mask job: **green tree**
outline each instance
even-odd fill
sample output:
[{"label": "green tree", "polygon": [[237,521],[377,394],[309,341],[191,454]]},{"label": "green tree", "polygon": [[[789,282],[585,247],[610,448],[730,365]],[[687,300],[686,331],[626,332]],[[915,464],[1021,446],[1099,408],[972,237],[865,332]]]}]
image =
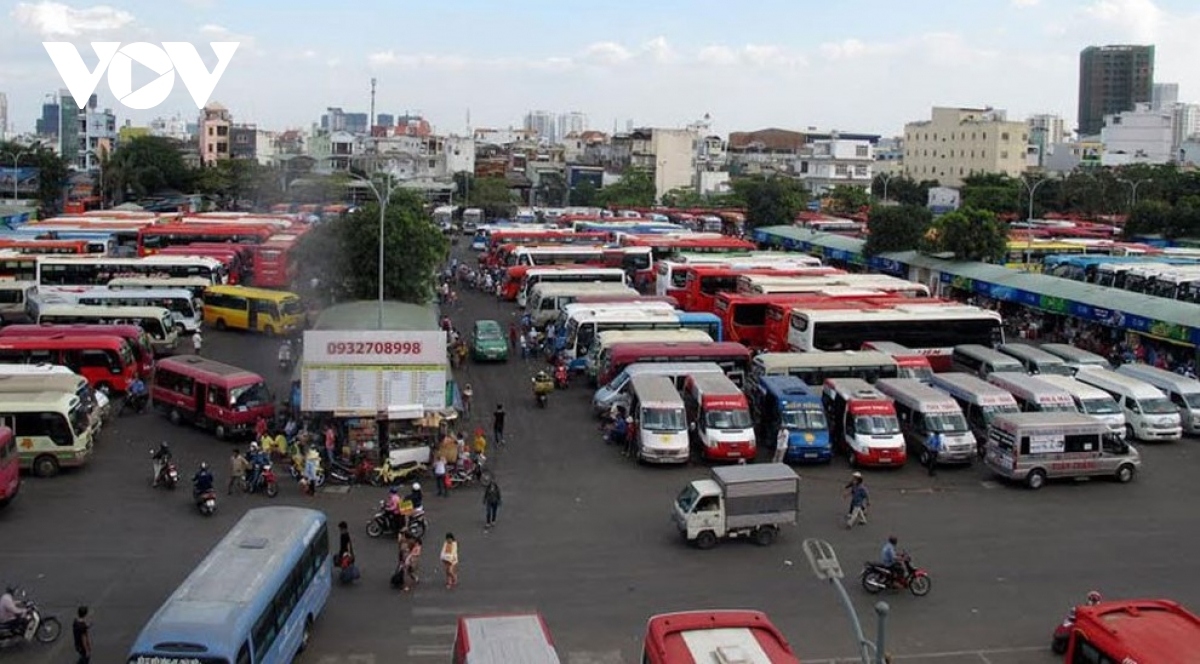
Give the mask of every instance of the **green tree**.
[{"label": "green tree", "polygon": [[827,196],[830,200],[832,213],[840,215],[852,215],[858,213],[870,204],[870,195],[864,188],[850,185],[837,185],[828,192]]},{"label": "green tree", "polygon": [[1000,220],[991,211],[965,207],[940,217],[934,222],[922,240],[921,250],[927,253],[951,253],[956,260],[970,261],[999,262],[1007,255],[1009,226]]},{"label": "green tree", "polygon": [[486,219],[510,218],[515,208],[511,191],[505,178],[501,177],[484,177],[482,178],[472,178],[469,194],[469,206],[483,209]]},{"label": "green tree", "polygon": [[[343,217],[318,225],[302,236],[296,251],[296,267],[300,283],[307,284],[318,278],[320,292],[313,294],[328,301],[375,299],[378,292],[379,206],[372,202]],[[448,241],[429,218],[419,197],[407,191],[396,191],[389,200],[384,227],[384,288],[387,299],[415,303],[426,303],[432,298],[436,268],[448,255]]]},{"label": "green tree", "polygon": [[1166,234],[1170,223],[1173,211],[1172,205],[1160,200],[1142,200],[1132,209],[1124,226],[1123,233],[1127,238],[1139,235]]},{"label": "green tree", "polygon": [[539,181],[535,191],[538,204],[551,207],[563,205],[567,202],[568,187],[565,176],[558,172],[544,172],[539,175]]},{"label": "green tree", "polygon": [[1019,181],[1004,174],[985,173],[971,175],[964,178],[961,190],[961,206],[990,211],[996,214],[1016,214],[1020,208],[1024,193],[1023,186]]},{"label": "green tree", "polygon": [[598,196],[598,201],[602,206],[611,207],[649,207],[654,205],[656,200],[656,189],[653,177],[648,170],[634,168],[626,171],[620,180],[601,189]]},{"label": "green tree", "polygon": [[669,191],[662,197],[662,205],[675,208],[695,208],[708,206],[712,203],[708,198],[699,194],[694,188],[688,187],[681,187]]},{"label": "green tree", "polygon": [[273,189],[278,189],[278,176],[269,168],[259,165],[257,161],[250,159],[224,159],[197,172],[194,186],[197,191],[213,198],[219,209],[239,209],[239,203],[244,201],[254,206]]},{"label": "green tree", "polygon": [[[0,168],[11,168],[15,165],[19,168],[36,168],[38,172],[38,184],[37,197],[39,204],[39,216],[45,218],[57,214],[61,209],[63,194],[69,174],[69,163],[57,155],[53,149],[39,142],[28,146],[13,142],[0,141]],[[11,195],[11,191],[0,192],[0,196]]]},{"label": "green tree", "polygon": [[[926,206],[928,202],[928,189],[938,186],[937,180],[923,180],[918,182],[905,174],[900,174],[886,179],[887,200],[904,205]],[[878,175],[873,179],[871,192],[875,197],[883,198],[885,177]]]},{"label": "green tree", "polygon": [[762,226],[791,224],[799,212],[803,210],[808,200],[808,193],[802,184],[795,179],[778,175],[769,177],[757,176],[737,179],[732,182],[733,193],[745,204],[747,231]]},{"label": "green tree", "polygon": [[180,142],[169,138],[154,136],[139,136],[122,143],[106,161],[104,167],[105,191],[110,193],[114,203],[118,204],[127,200],[141,198],[160,191],[169,190],[190,192],[198,174],[187,167],[183,159]]},{"label": "green tree", "polygon": [[919,247],[932,222],[932,215],[927,207],[910,205],[888,206],[877,205],[870,209],[867,223],[868,235],[863,250],[865,255],[872,256],[882,253],[914,250]]},{"label": "green tree", "polygon": [[570,205],[580,207],[595,207],[600,205],[599,200],[600,189],[589,179],[585,179],[570,190],[569,197]]}]

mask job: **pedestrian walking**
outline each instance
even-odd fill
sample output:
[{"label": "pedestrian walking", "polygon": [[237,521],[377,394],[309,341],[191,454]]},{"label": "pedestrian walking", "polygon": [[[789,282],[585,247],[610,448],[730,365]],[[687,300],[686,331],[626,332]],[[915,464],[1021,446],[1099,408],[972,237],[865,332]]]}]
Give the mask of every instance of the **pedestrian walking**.
[{"label": "pedestrian walking", "polygon": [[509,327],[509,342],[512,350],[517,350],[519,347],[519,340],[521,336],[520,331],[517,325],[516,321],[511,321]]},{"label": "pedestrian walking", "polygon": [[340,581],[344,584],[351,583],[360,576],[356,563],[356,558],[348,528],[347,522],[343,521],[338,523],[339,537],[339,543],[338,556],[335,562],[337,567],[341,570],[339,575]]},{"label": "pedestrian walking", "polygon": [[498,509],[501,503],[501,492],[497,482],[493,479],[486,487],[483,496],[483,501],[485,508],[485,528],[490,529],[495,523],[497,515]]},{"label": "pedestrian walking", "polygon": [[421,537],[413,537],[409,538],[409,542],[402,565],[403,585],[403,592],[409,592],[413,586],[418,584],[420,580],[418,575],[420,558],[423,544]]},{"label": "pedestrian walking", "polygon": [[773,463],[783,463],[787,452],[789,440],[789,433],[785,426],[780,425],[778,429],[776,437],[773,459]]},{"label": "pedestrian walking", "polygon": [[438,454],[435,459],[433,466],[433,471],[436,487],[436,495],[441,496],[448,496],[449,493],[446,486],[446,481],[447,465],[444,455]]},{"label": "pedestrian walking", "polygon": [[943,442],[941,432],[934,432],[930,435],[928,448],[925,453],[925,459],[929,476],[932,477],[936,475],[936,468],[938,456],[943,447]]},{"label": "pedestrian walking", "polygon": [[463,412],[464,416],[469,418],[471,413],[471,406],[473,395],[473,389],[471,384],[467,383],[462,390],[461,397],[462,395]]},{"label": "pedestrian walking", "polygon": [[235,484],[238,480],[244,478],[250,469],[249,461],[235,448],[232,453],[230,461],[230,475],[227,487],[227,495],[232,495]]},{"label": "pedestrian walking", "polygon": [[505,442],[504,439],[504,434],[506,414],[502,404],[497,404],[495,411],[493,413],[493,439],[497,446],[503,446]]},{"label": "pedestrian walking", "polygon": [[92,643],[90,631],[91,626],[88,619],[89,607],[81,605],[77,609],[77,616],[74,621],[73,626],[73,632],[74,646],[75,650],[78,655],[77,664],[90,664],[92,652]]},{"label": "pedestrian walking", "polygon": [[307,484],[307,494],[311,496],[315,494],[316,486],[317,488],[320,459],[319,453],[314,449],[307,449],[301,448],[303,450],[304,468],[304,474]]},{"label": "pedestrian walking", "polygon": [[202,349],[203,341],[201,333],[197,330],[192,337],[192,342],[195,355],[202,355]]},{"label": "pedestrian walking", "polygon": [[335,459],[336,435],[332,422],[326,425],[324,433],[324,447],[327,461],[332,468]]},{"label": "pedestrian walking", "polygon": [[444,571],[446,576],[446,589],[454,589],[458,583],[458,574],[459,558],[458,543],[452,533],[447,533],[441,550],[440,559],[443,564]]},{"label": "pedestrian walking", "polygon": [[850,498],[849,514],[846,523],[846,529],[852,529],[857,523],[867,524],[865,512],[869,505],[869,494],[865,486],[860,472],[854,472],[851,481],[844,487]]}]

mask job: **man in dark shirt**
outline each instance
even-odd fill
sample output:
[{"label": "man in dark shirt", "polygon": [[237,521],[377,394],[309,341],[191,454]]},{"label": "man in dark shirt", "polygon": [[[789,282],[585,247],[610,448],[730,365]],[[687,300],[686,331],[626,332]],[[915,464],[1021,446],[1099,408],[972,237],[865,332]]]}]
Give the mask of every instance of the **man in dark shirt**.
[{"label": "man in dark shirt", "polygon": [[80,606],[77,610],[77,616],[73,624],[74,647],[78,655],[77,664],[90,664],[92,649],[92,644],[90,636],[90,624],[87,619],[89,611],[88,606]]},{"label": "man in dark shirt", "polygon": [[493,414],[493,438],[498,446],[504,444],[504,433],[506,413],[502,404],[498,404]]}]

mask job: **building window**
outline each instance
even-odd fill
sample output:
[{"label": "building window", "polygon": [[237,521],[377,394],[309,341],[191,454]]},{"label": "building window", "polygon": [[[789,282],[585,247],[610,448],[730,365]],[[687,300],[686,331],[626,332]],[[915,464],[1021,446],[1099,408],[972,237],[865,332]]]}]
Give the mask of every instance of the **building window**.
[{"label": "building window", "polygon": [[805,174],[809,172],[809,162],[805,161],[800,161],[800,173]]},{"label": "building window", "polygon": [[433,169],[435,169],[437,165],[437,161],[435,159],[432,159],[428,160],[428,168]]},{"label": "building window", "polygon": [[207,133],[210,137],[214,136],[215,129],[211,126],[210,125],[207,129]]},{"label": "building window", "polygon": [[865,145],[857,145],[856,148],[856,157],[869,157],[869,147]]},{"label": "building window", "polygon": [[986,159],[986,150],[981,150],[980,155],[980,156],[982,159]]},{"label": "building window", "polygon": [[1008,152],[1006,151],[1001,151],[1000,154],[1000,159],[1005,160],[1003,159],[1008,159]]},{"label": "building window", "polygon": [[1004,141],[1008,141],[1009,139],[1009,135],[1006,131],[1001,134],[1001,140]]},{"label": "building window", "polygon": [[838,164],[835,168],[835,175],[840,177],[844,177],[849,175],[849,169],[847,165],[843,164]]},{"label": "building window", "polygon": [[868,177],[868,169],[867,165],[855,165],[855,176],[860,177]]},{"label": "building window", "polygon": [[982,140],[987,140],[987,134],[986,132],[982,132]]},{"label": "building window", "polygon": [[208,143],[207,148],[208,153],[212,154],[215,150],[215,145],[212,143]]}]

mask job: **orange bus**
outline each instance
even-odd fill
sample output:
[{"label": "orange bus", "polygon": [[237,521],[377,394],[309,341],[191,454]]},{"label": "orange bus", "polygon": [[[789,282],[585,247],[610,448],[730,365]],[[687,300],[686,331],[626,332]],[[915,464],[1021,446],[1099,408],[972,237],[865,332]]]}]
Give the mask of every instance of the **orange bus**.
[{"label": "orange bus", "polygon": [[294,251],[298,245],[299,234],[280,234],[271,237],[268,241],[255,247],[253,258],[253,285],[261,288],[290,288],[293,283],[296,271]]},{"label": "orange bus", "polygon": [[101,241],[91,241],[79,239],[41,240],[35,239],[27,240],[23,239],[3,238],[0,242],[0,249],[7,250],[23,254],[103,254],[108,253],[106,243]]},{"label": "orange bus", "polygon": [[148,381],[152,376],[155,364],[154,352],[148,335],[141,326],[130,324],[93,325],[89,324],[14,324],[0,328],[0,340],[9,337],[39,337],[61,335],[73,337],[112,336],[120,337],[126,340],[138,362],[139,375]]},{"label": "orange bus", "polygon": [[843,270],[826,266],[803,267],[783,262],[768,265],[749,260],[745,263],[731,263],[689,265],[681,269],[684,286],[682,294],[678,298],[681,302],[681,306],[685,311],[714,312],[717,294],[725,292],[737,292],[740,274],[758,274],[783,277],[827,276],[845,274]]},{"label": "orange bus", "polygon": [[1200,618],[1176,602],[1165,600],[1125,600],[1105,602],[1092,606],[1080,606],[1075,609],[1075,619],[1064,661],[1068,664],[1195,664],[1200,648]]},{"label": "orange bus", "polygon": [[65,366],[84,377],[92,388],[108,394],[127,391],[129,385],[138,375],[138,363],[128,342],[120,337],[103,335],[75,336],[57,334],[52,336],[30,337],[7,336],[0,339],[0,364],[56,364]]}]

